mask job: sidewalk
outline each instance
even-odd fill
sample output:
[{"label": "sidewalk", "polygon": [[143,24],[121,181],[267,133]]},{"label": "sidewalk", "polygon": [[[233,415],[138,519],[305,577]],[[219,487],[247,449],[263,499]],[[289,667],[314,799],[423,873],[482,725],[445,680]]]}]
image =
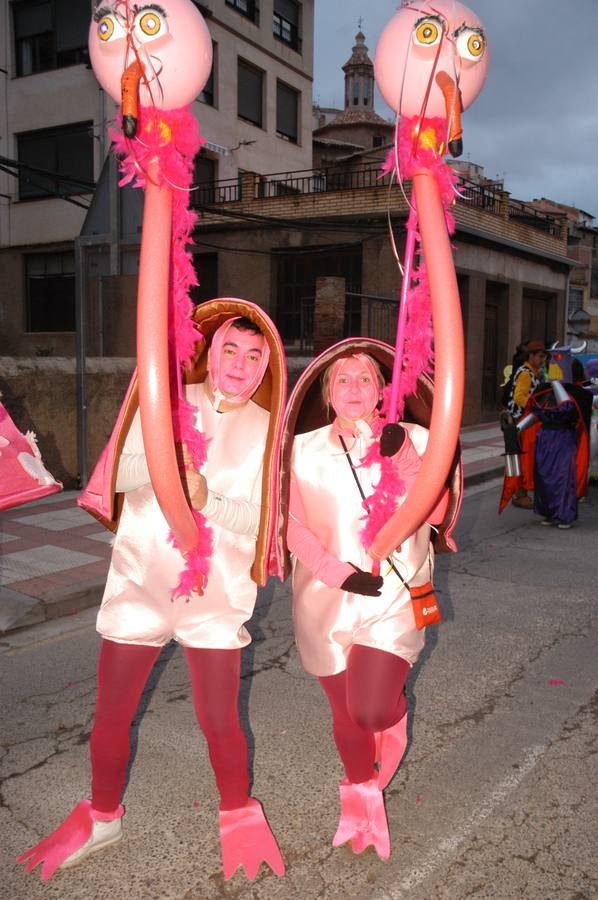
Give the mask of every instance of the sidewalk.
[{"label": "sidewalk", "polygon": [[[66,491],[26,505],[0,512],[0,634],[66,615],[76,615],[85,609],[100,604],[110,558],[112,534],[76,505],[77,491]],[[461,435],[466,486],[502,475],[504,443],[497,423],[463,428]]]}]

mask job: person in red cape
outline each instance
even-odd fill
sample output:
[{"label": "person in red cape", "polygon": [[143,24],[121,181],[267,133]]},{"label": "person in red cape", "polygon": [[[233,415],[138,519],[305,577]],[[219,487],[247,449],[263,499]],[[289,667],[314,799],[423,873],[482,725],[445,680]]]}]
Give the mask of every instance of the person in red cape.
[{"label": "person in red cape", "polygon": [[[537,441],[542,424],[541,420],[536,415],[536,421],[521,433],[521,476],[504,476],[502,494],[500,499],[498,513],[502,512],[512,498],[515,506],[516,493],[522,484],[526,484],[526,491],[535,489]],[[587,478],[589,455],[589,436],[584,419],[584,413],[579,401],[578,391],[584,389],[565,382],[563,386],[575,408],[572,423],[576,433],[576,451],[574,455],[575,485],[576,499],[584,497],[587,492]],[[551,385],[538,387],[530,397],[520,418],[536,414],[538,405],[545,403],[552,394],[553,390]],[[534,501],[530,499],[530,508],[536,511]]]}]

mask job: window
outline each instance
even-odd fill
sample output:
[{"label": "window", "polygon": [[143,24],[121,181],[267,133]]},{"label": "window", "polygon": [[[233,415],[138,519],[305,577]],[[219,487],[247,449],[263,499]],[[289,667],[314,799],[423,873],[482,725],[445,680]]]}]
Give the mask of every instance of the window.
[{"label": "window", "polygon": [[206,156],[201,150],[195,157],[193,185],[195,189],[191,191],[190,197],[192,206],[202,206],[208,204],[212,204],[216,201],[215,192],[215,186],[217,165],[216,161]]},{"label": "window", "polygon": [[212,42],[213,56],[212,66],[208,80],[199,96],[199,101],[207,105],[212,106],[216,106],[215,86],[216,80],[217,58],[217,44]]},{"label": "window", "polygon": [[51,129],[44,129],[17,135],[19,170],[19,199],[86,193],[92,192],[94,188],[93,177],[93,139],[92,122],[83,122]]},{"label": "window", "polygon": [[19,0],[12,4],[15,49],[16,71],[17,76],[23,76],[71,65],[86,62],[89,22],[89,4],[81,0]]},{"label": "window", "polygon": [[301,53],[301,42],[299,34],[299,26],[300,4],[292,0],[274,0],[273,23],[273,33],[275,37],[287,44],[295,50]]},{"label": "window", "polygon": [[197,304],[218,297],[218,253],[196,253],[193,257],[193,262],[198,282],[198,285],[192,287],[190,292],[192,303]]},{"label": "window", "polygon": [[263,93],[264,75],[263,71],[239,59],[238,64],[238,116],[258,126],[263,128]]},{"label": "window", "polygon": [[298,139],[298,119],[299,93],[281,82],[277,82],[277,95],[276,128],[278,135],[296,143]]},{"label": "window", "polygon": [[238,12],[246,17],[256,24],[258,23],[258,9],[255,0],[225,0],[227,6],[234,8]]},{"label": "window", "polygon": [[75,266],[74,251],[52,253],[30,254],[25,256],[26,296],[27,305],[26,312],[26,329],[30,332],[74,332],[76,328],[75,305]]},{"label": "window", "polygon": [[583,308],[583,290],[581,289],[569,287],[569,293],[567,315],[567,319],[569,320],[575,311]]},{"label": "window", "polygon": [[380,135],[374,135],[372,141],[372,146],[375,148],[380,147],[384,145],[385,141],[384,137]]}]

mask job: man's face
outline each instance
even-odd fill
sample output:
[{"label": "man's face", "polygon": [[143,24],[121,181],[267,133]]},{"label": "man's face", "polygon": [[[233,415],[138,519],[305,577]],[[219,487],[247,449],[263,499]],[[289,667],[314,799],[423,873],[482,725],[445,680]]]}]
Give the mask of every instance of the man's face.
[{"label": "man's face", "polygon": [[529,360],[534,368],[539,371],[544,367],[547,357],[547,353],[544,351],[537,351],[529,355]]},{"label": "man's face", "polygon": [[240,395],[251,383],[259,366],[264,346],[265,336],[250,331],[237,329],[233,326],[228,330],[218,362],[220,375],[219,379],[220,389],[226,398],[234,398]]},{"label": "man's face", "polygon": [[359,358],[349,357],[340,366],[331,385],[331,403],[339,419],[349,422],[354,422],[360,419],[368,420],[374,412],[379,396],[379,387],[370,368]]}]

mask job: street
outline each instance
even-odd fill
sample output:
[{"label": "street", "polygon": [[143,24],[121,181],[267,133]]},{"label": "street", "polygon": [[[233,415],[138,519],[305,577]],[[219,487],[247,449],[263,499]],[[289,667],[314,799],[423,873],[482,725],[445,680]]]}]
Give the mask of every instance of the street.
[{"label": "street", "polygon": [[409,679],[410,737],[406,758],[386,793],[392,848],[391,860],[382,863],[370,848],[362,856],[330,846],[338,818],[338,783],[343,773],[331,737],[327,705],[317,681],[302,672],[293,644],[289,585],[272,580],[261,593],[251,629],[255,641],[245,653],[241,703],[242,718],[250,736],[255,795],[262,801],[288,867],[281,880],[263,867],[253,884],[239,871],[229,883],[222,880],[217,825],[217,797],[203,739],[195,722],[183,654],[174,644],[165,649],[149,683],[133,731],[133,763],[125,798],[124,840],[45,883],[13,866],[14,857],[56,827],[89,790],[88,739],[93,717],[97,647],[93,610],[5,636],[0,643],[2,747],[0,794],[1,897],[7,900],[50,898],[65,900],[200,900],[217,897],[295,900],[316,898],[530,900],[588,900],[598,896],[596,783],[597,647],[594,611],[598,580],[598,490],[592,487],[573,530],[542,528],[533,513],[509,507],[501,517],[496,514],[500,485],[493,481],[468,490],[456,535],[460,553],[438,557],[436,582],[444,623],[428,630],[425,651]]}]

